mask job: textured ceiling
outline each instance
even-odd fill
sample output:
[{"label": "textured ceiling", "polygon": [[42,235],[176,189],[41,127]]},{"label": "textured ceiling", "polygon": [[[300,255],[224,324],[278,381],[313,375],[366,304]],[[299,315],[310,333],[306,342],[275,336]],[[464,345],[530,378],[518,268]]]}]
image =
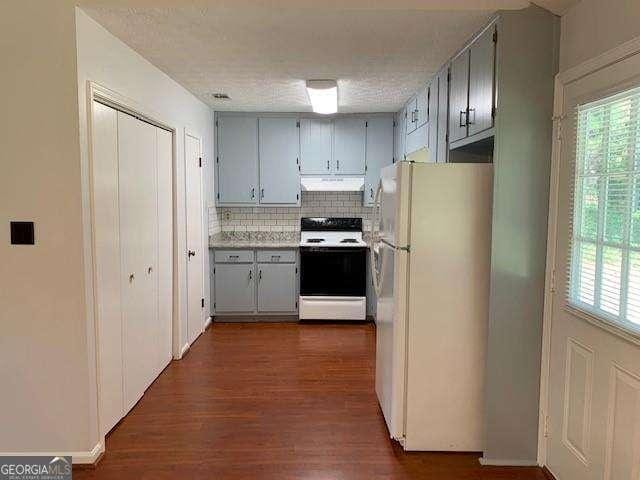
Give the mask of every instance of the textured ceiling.
[{"label": "textured ceiling", "polygon": [[[177,2],[159,0],[153,8],[148,1],[136,2],[86,0],[80,4],[87,13],[139,53],[216,110],[273,111],[311,111],[305,88],[305,79],[337,78],[339,87],[339,112],[396,111],[442,63],[456,51],[498,8],[522,8],[528,2],[520,0],[470,0],[430,1],[403,0],[351,1],[347,10],[345,2],[319,2],[283,0],[276,2],[242,0]],[[215,92],[226,92],[232,100],[216,100],[210,96]]]}]

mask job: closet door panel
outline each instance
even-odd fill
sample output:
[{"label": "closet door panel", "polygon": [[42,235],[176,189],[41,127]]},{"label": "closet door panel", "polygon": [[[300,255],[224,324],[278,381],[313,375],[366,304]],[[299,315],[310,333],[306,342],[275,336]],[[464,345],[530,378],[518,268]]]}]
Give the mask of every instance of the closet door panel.
[{"label": "closet door panel", "polygon": [[157,183],[158,237],[158,264],[156,269],[158,282],[158,314],[157,375],[161,372],[172,359],[172,318],[173,296],[172,284],[173,270],[173,236],[172,183],[173,145],[171,132],[157,128]]},{"label": "closet door panel", "polygon": [[118,158],[117,111],[97,102],[93,102],[93,150],[92,160],[94,225],[93,223],[95,272],[98,336],[98,375],[100,387],[100,434],[106,434],[123,417],[122,360],[122,320],[119,221],[118,194]]},{"label": "closet door panel", "polygon": [[146,268],[147,264],[148,222],[144,217],[148,214],[148,193],[140,188],[141,183],[155,173],[149,174],[147,158],[150,152],[145,152],[149,144],[155,144],[155,131],[143,128],[139,120],[118,111],[119,201],[121,253],[121,283],[123,318],[123,374],[125,413],[140,399],[147,386],[148,378],[148,363],[145,346],[149,322],[149,293]]}]

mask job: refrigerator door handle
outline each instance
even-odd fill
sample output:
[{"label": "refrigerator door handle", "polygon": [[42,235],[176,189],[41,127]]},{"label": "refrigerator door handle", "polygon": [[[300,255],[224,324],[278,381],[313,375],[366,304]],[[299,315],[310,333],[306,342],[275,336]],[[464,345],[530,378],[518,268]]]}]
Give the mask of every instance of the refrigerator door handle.
[{"label": "refrigerator door handle", "polygon": [[379,255],[379,231],[376,233],[376,226],[379,230],[381,208],[380,201],[382,189],[382,181],[380,180],[377,187],[373,205],[373,216],[371,224],[371,232],[370,236],[371,240],[371,249],[370,254],[371,270],[374,289],[377,297],[380,296],[383,277],[382,273],[384,269],[382,265],[379,269],[377,258]]}]

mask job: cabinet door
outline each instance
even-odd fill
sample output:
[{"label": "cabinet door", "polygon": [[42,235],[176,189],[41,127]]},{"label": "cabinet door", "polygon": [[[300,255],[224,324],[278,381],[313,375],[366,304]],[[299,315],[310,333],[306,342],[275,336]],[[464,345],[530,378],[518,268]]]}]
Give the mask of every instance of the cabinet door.
[{"label": "cabinet door", "polygon": [[300,197],[299,144],[299,131],[296,117],[273,117],[259,119],[259,148],[260,170],[260,187],[259,202],[265,204],[283,204],[298,205]]},{"label": "cabinet door", "polygon": [[449,98],[449,142],[451,143],[464,138],[467,136],[467,120],[468,94],[469,62],[469,52],[468,49],[452,60],[450,71]]},{"label": "cabinet door", "polygon": [[287,264],[258,264],[258,312],[290,312],[295,311],[296,285],[296,265],[292,263]]},{"label": "cabinet door", "polygon": [[218,192],[218,204],[257,204],[258,174],[258,121],[256,116],[219,116],[218,121],[218,176],[217,180]]},{"label": "cabinet door", "polygon": [[429,102],[431,94],[432,84],[428,83],[423,89],[419,91],[416,97],[416,127],[419,127],[429,122],[430,121]]},{"label": "cabinet door", "polygon": [[393,139],[394,135],[393,122],[393,117],[373,117],[368,120],[366,142],[366,163],[365,186],[363,201],[365,205],[372,205],[380,177],[381,169],[393,163]]},{"label": "cabinet door", "polygon": [[253,312],[255,309],[255,279],[254,264],[216,264],[215,269],[215,290],[216,312]]},{"label": "cabinet door", "polygon": [[437,149],[436,161],[439,163],[446,163],[448,160],[448,118],[449,98],[448,65],[438,73],[438,88],[437,133]]},{"label": "cabinet door", "polygon": [[405,152],[405,144],[406,138],[405,127],[406,129],[405,119],[406,109],[403,109],[395,115],[394,149],[394,157],[396,162],[404,160]]},{"label": "cabinet door", "polygon": [[334,135],[334,162],[335,168],[334,173],[340,175],[364,175],[365,166],[366,133],[365,120],[357,117],[344,117],[335,119],[334,127],[335,131]]},{"label": "cabinet door", "polygon": [[413,97],[407,104],[405,108],[405,134],[408,135],[416,129],[417,125],[417,97]]},{"label": "cabinet door", "polygon": [[428,102],[428,106],[427,110],[429,119],[428,124],[428,129],[427,136],[428,134],[427,148],[429,156],[429,162],[437,163],[438,145],[438,103],[439,81],[438,76],[434,76],[429,86]]},{"label": "cabinet door", "polygon": [[489,28],[470,46],[469,75],[469,102],[468,125],[468,135],[472,135],[493,127],[493,104],[495,52],[494,33],[496,28]]},{"label": "cabinet door", "polygon": [[331,120],[319,119],[300,119],[300,151],[301,173],[304,175],[320,175],[329,173],[331,169],[333,138],[333,123]]}]

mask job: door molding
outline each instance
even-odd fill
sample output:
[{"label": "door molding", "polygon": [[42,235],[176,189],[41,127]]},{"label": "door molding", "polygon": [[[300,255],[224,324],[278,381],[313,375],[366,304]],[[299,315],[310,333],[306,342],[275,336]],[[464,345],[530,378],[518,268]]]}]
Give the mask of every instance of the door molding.
[{"label": "door molding", "polygon": [[[83,253],[85,261],[85,277],[86,319],[88,331],[87,340],[91,346],[88,360],[96,388],[95,405],[96,412],[95,427],[98,434],[98,445],[88,454],[73,454],[73,463],[94,463],[104,451],[105,437],[101,430],[101,416],[100,407],[101,391],[99,374],[100,370],[99,358],[100,338],[96,284],[95,241],[94,225],[95,225],[93,170],[94,159],[93,144],[93,133],[94,100],[170,132],[172,136],[172,207],[174,240],[172,254],[176,257],[178,250],[176,236],[179,214],[176,187],[177,155],[176,134],[178,128],[162,118],[160,114],[149,109],[135,101],[90,79],[86,84],[86,131],[79,141],[87,143],[81,147],[86,148],[86,159],[82,158],[83,245]],[[175,308],[180,298],[180,272],[174,269],[172,291],[173,300],[172,325],[172,354],[174,359],[181,358],[181,352],[175,343],[179,343],[180,319],[179,308]],[[176,332],[178,332],[178,342],[176,342]]]},{"label": "door molding", "polygon": [[[637,37],[565,71],[558,73],[555,78],[554,93],[553,133],[550,184],[547,247],[543,318],[542,356],[541,365],[538,443],[538,463],[541,467],[547,464],[547,437],[549,402],[549,389],[551,334],[553,323],[552,313],[555,289],[555,268],[557,253],[557,223],[559,208],[558,200],[560,168],[562,157],[562,122],[567,115],[564,108],[566,88],[571,84],[583,78],[636,55],[640,55],[640,37]],[[599,326],[604,325],[598,321]]]}]

